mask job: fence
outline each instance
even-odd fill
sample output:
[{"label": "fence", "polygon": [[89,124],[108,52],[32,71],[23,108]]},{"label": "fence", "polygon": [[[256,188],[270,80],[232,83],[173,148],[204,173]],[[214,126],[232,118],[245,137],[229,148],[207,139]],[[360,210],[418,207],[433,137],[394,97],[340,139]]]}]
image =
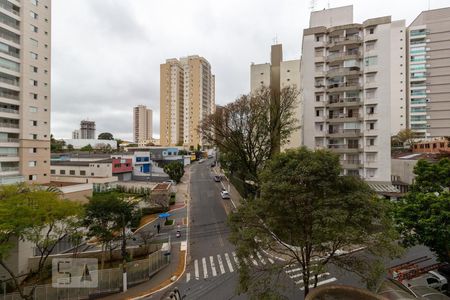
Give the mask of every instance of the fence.
[{"label": "fence", "polygon": [[[34,293],[34,299],[39,300],[60,300],[87,299],[104,294],[120,292],[123,284],[122,279],[122,267],[117,268],[98,270],[98,287],[94,288],[54,288],[51,284],[41,285],[37,286]],[[148,258],[127,263],[127,272],[128,286],[133,286],[149,279],[160,270],[169,264],[170,257],[165,255],[165,251],[161,249],[149,255]],[[21,300],[20,296],[18,292],[14,293],[0,295],[0,300]],[[31,291],[31,287],[25,289],[26,295]]]}]

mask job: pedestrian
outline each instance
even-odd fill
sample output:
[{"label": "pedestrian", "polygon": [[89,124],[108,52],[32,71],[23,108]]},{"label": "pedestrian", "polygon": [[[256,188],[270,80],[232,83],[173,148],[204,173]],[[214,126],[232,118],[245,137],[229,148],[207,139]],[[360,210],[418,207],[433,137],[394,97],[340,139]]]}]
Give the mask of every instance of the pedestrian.
[{"label": "pedestrian", "polygon": [[161,227],[159,223],[157,225],[157,233],[159,234],[160,233],[160,229]]}]

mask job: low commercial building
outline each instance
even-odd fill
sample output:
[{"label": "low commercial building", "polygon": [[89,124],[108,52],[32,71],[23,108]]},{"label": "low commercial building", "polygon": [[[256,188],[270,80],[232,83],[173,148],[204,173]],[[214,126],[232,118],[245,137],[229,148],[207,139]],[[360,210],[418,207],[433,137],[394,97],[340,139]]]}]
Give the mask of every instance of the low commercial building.
[{"label": "low commercial building", "polygon": [[118,181],[118,177],[113,175],[113,163],[112,159],[104,159],[106,160],[90,161],[75,161],[69,160],[51,161],[51,181],[62,182],[93,183],[109,183]]},{"label": "low commercial building", "polygon": [[448,138],[437,138],[425,140],[419,142],[414,144],[412,148],[413,152],[416,153],[450,153],[450,140],[446,139]]}]

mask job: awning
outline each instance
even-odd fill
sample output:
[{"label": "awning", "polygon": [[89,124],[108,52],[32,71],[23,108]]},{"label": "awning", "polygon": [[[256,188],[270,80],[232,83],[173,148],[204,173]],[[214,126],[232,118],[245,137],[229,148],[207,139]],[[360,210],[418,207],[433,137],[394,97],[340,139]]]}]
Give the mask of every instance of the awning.
[{"label": "awning", "polygon": [[400,193],[400,190],[393,185],[389,182],[366,182],[372,190],[376,192],[377,193]]}]

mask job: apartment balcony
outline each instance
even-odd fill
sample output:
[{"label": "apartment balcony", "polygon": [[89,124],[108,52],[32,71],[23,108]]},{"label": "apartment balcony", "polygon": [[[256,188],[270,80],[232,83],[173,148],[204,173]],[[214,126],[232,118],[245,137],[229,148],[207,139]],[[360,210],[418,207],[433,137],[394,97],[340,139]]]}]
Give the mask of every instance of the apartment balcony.
[{"label": "apartment balcony", "polygon": [[378,88],[378,83],[375,81],[367,81],[364,83],[364,87],[367,89],[371,89]]},{"label": "apartment balcony", "polygon": [[341,159],[340,162],[343,168],[348,169],[352,169],[363,168],[363,164],[361,160],[357,159]]},{"label": "apartment balcony", "polygon": [[366,130],[364,133],[365,136],[377,136],[379,135],[379,131],[375,129],[371,130]]},{"label": "apartment balcony", "polygon": [[346,144],[330,144],[326,147],[333,152],[338,153],[358,153],[363,151],[363,149],[361,147],[361,145],[353,146],[355,145],[350,146]]},{"label": "apartment balcony", "polygon": [[324,92],[325,90],[325,85],[322,83],[320,83],[316,82],[314,86],[315,88],[315,92]]},{"label": "apartment balcony", "polygon": [[342,61],[346,60],[355,59],[361,59],[361,52],[359,51],[346,51],[344,52],[334,53],[327,56],[327,62],[331,63],[332,62]]},{"label": "apartment balcony", "polygon": [[320,55],[318,55],[314,57],[314,62],[324,62],[325,60],[324,56]]},{"label": "apartment balcony", "polygon": [[337,107],[354,106],[358,106],[362,105],[361,99],[358,97],[346,97],[344,98],[332,99],[327,102],[327,106],[330,107]]},{"label": "apartment balcony", "polygon": [[337,83],[328,85],[327,90],[328,92],[333,93],[349,91],[360,90],[363,88],[359,82],[360,81],[346,81],[348,82]]},{"label": "apartment balcony", "polygon": [[17,138],[6,138],[4,139],[0,139],[0,147],[19,147],[19,139]]},{"label": "apartment balcony", "polygon": [[356,66],[352,67],[339,67],[331,69],[328,70],[326,74],[326,75],[328,78],[338,76],[358,75],[361,75],[362,73],[360,67]]},{"label": "apartment balcony", "polygon": [[361,44],[363,40],[362,40],[360,36],[356,35],[349,35],[351,36],[333,38],[328,41],[327,46],[327,47],[331,47],[343,45],[357,44]]},{"label": "apartment balcony", "polygon": [[0,185],[13,184],[15,184],[19,183],[24,182],[24,177],[19,175],[9,175],[2,176],[0,173]]},{"label": "apartment balcony", "polygon": [[362,121],[362,116],[361,116],[358,114],[347,115],[345,114],[339,114],[337,115],[333,115],[328,117],[327,122],[332,123],[354,122],[357,122]]},{"label": "apartment balcony", "polygon": [[366,113],[365,119],[368,120],[378,120],[379,118],[379,114],[377,113]]},{"label": "apartment balcony", "polygon": [[329,130],[326,135],[327,137],[332,138],[357,138],[362,136],[362,132],[358,129],[337,129],[335,130]]}]

